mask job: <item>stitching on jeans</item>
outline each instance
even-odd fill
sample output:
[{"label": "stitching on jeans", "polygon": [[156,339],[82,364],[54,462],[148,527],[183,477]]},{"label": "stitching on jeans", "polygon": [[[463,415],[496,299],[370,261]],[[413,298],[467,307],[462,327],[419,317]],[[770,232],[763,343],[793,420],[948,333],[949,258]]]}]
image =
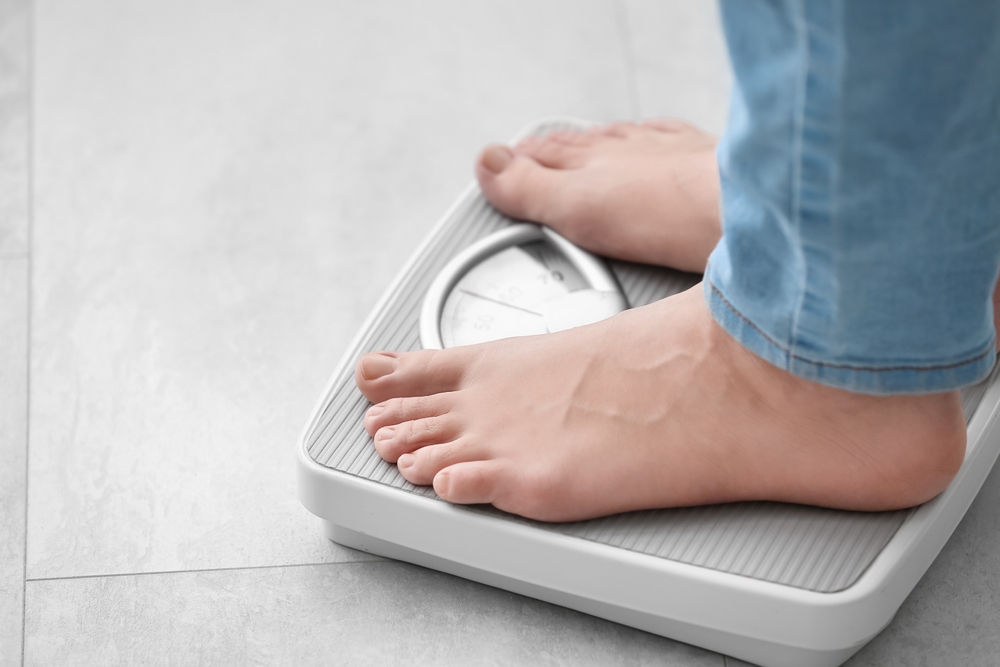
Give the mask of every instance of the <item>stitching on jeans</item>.
[{"label": "stitching on jeans", "polygon": [[[839,243],[841,203],[840,189],[841,171],[841,158],[843,150],[844,92],[847,47],[843,24],[846,11],[842,3],[837,6],[836,23],[836,33],[838,42],[837,61],[837,99],[835,127],[835,145],[832,153],[834,157],[832,170],[830,218],[831,232],[830,241],[836,253]],[[838,303],[836,307],[840,310],[839,304],[842,294],[842,286],[838,271],[836,290]]]},{"label": "stitching on jeans", "polygon": [[744,323],[753,329],[772,345],[791,358],[814,365],[828,368],[877,373],[899,371],[924,371],[947,370],[975,363],[988,356],[994,351],[988,349],[983,353],[969,360],[946,365],[932,366],[897,366],[885,368],[826,363],[812,360],[792,353],[786,349],[739,312],[726,298],[714,284],[707,282],[714,294],[718,296],[725,306]]},{"label": "stitching on jeans", "polygon": [[793,223],[802,263],[802,270],[798,287],[797,303],[792,315],[792,321],[789,333],[789,349],[786,353],[792,358],[796,356],[790,351],[795,349],[798,329],[798,320],[804,306],[808,284],[809,264],[803,248],[801,216],[802,162],[805,116],[807,102],[809,70],[812,64],[805,4],[800,0],[795,7],[796,48],[800,51],[802,65],[797,73],[796,92],[792,117],[792,150],[791,197],[789,214]]}]

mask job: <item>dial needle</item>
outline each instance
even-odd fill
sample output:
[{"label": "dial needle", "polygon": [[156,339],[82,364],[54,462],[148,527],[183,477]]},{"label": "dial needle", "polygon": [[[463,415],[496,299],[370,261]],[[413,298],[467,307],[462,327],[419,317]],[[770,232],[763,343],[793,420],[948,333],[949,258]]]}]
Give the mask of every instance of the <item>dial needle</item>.
[{"label": "dial needle", "polygon": [[465,289],[460,289],[459,291],[468,295],[475,297],[498,304],[504,306],[515,309],[540,317],[542,317],[542,314],[537,312],[496,299],[472,292]]}]

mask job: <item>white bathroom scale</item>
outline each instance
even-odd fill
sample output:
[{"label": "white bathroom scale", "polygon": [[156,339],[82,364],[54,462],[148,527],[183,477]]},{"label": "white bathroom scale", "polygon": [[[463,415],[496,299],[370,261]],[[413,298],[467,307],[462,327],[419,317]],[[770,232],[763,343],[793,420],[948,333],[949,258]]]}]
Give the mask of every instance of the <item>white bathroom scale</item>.
[{"label": "white bathroom scale", "polygon": [[[658,300],[695,285],[699,276],[639,264],[596,260],[534,227],[505,217],[486,202],[476,186],[470,186],[424,241],[379,302],[341,360],[299,440],[298,496],[307,509],[322,519],[327,537],[345,546],[443,571],[770,667],[829,667],[840,665],[883,629],[940,551],[982,486],[1000,451],[997,423],[1000,390],[996,369],[987,381],[961,393],[968,427],[968,448],[963,466],[945,492],[919,507],[891,512],[861,513],[769,502],[752,502],[628,513],[587,521],[551,524],[526,520],[486,506],[455,506],[438,498],[431,487],[413,486],[377,454],[361,420],[369,404],[354,385],[353,372],[358,358],[368,351],[420,349],[423,337],[429,348],[563,328]],[[585,127],[582,121],[560,119],[537,122],[521,135]]]}]

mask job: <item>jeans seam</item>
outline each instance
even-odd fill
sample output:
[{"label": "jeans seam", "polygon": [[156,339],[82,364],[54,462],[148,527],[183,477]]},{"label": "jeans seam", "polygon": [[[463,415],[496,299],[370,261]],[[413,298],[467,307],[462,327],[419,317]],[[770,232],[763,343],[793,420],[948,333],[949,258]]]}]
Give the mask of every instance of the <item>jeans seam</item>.
[{"label": "jeans seam", "polygon": [[948,370],[975,363],[987,357],[992,353],[996,353],[995,349],[989,349],[973,358],[949,364],[929,366],[906,366],[876,367],[842,364],[836,364],[814,360],[795,354],[791,350],[784,347],[736,309],[717,287],[712,282],[708,281],[709,288],[733,314],[759,334],[769,343],[791,359],[817,366],[827,368],[876,373],[906,371],[927,371]]},{"label": "jeans seam", "polygon": [[[795,22],[802,64],[796,84],[797,91],[793,113],[792,159],[791,217],[797,237],[797,243],[802,262],[802,270],[799,280],[796,305],[793,311],[788,340],[789,348],[786,352],[790,359],[795,357],[794,352],[797,336],[799,315],[803,309],[807,285],[808,266],[802,243],[801,216],[802,152],[808,73],[810,65],[810,55],[808,43],[808,29],[806,22],[804,0],[799,0],[796,4]],[[785,365],[790,368],[790,363]]]},{"label": "jeans seam", "polygon": [[[838,3],[838,10],[836,18],[836,30],[839,46],[842,50],[838,55],[840,59],[837,71],[838,83],[837,87],[838,93],[836,102],[835,141],[833,148],[833,164],[831,178],[830,209],[830,223],[831,227],[830,238],[834,250],[838,247],[837,243],[839,226],[840,200],[839,196],[840,190],[842,139],[844,97],[843,93],[845,65],[844,60],[847,56],[847,49],[843,26],[843,22],[845,9],[842,3]],[[837,272],[838,279],[834,287],[837,298],[834,303],[835,313],[839,312],[841,296],[841,283]]]}]

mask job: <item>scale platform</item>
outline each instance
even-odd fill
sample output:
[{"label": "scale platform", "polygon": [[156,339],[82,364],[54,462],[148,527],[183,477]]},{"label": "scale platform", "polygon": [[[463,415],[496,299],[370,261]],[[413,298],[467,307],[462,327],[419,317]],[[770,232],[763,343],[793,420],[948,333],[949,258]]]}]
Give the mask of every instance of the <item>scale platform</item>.
[{"label": "scale platform", "polygon": [[[996,369],[986,381],[961,393],[968,429],[968,452],[958,475],[942,494],[919,507],[891,512],[861,513],[769,502],[753,502],[628,513],[587,521],[553,524],[531,521],[484,506],[455,506],[438,498],[432,488],[413,486],[377,454],[361,420],[369,404],[354,385],[353,374],[357,359],[368,351],[420,349],[420,310],[427,288],[452,257],[476,241],[515,222],[491,207],[474,185],[469,187],[418,249],[379,302],[341,360],[299,440],[298,495],[305,507],[323,520],[327,536],[338,543],[378,555],[406,561],[574,609],[769,667],[829,667],[840,665],[889,624],[897,610],[941,550],[983,484],[1000,451],[1000,383]],[[632,308],[693,287],[699,276],[634,263],[608,262]],[[582,120],[558,119],[537,122],[519,136],[586,127]]]}]

